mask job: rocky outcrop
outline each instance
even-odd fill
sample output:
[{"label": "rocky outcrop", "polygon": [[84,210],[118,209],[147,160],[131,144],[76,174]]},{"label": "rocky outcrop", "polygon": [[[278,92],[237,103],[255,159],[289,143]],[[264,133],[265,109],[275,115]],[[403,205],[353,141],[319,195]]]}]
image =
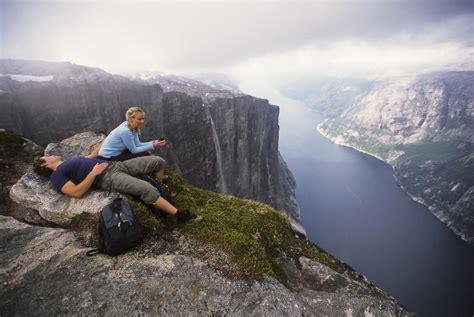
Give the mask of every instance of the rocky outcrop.
[{"label": "rocky outcrop", "polygon": [[[367,314],[389,316],[405,316],[410,315],[392,300],[381,298],[377,299],[369,295],[352,295],[342,288],[337,292],[324,291],[321,285],[330,284],[327,280],[334,281],[334,272],[318,269],[318,263],[302,257],[303,274],[321,282],[320,291],[308,289],[292,292],[270,276],[258,282],[229,279],[216,272],[200,259],[178,254],[145,254],[146,250],[141,249],[113,258],[101,255],[90,258],[85,255],[85,250],[75,240],[73,234],[63,229],[44,228],[27,225],[8,217],[0,216],[0,246],[3,251],[0,256],[0,314],[7,316],[14,315],[77,315],[81,314],[122,315],[147,314],[168,315],[200,315],[204,314],[261,315],[356,315]],[[349,284],[345,277],[339,277],[344,281],[341,285]]]},{"label": "rocky outcrop", "polygon": [[350,146],[376,156],[386,161],[394,167],[395,178],[405,191],[417,201],[425,205],[441,220],[466,241],[474,244],[474,155],[474,72],[454,72],[434,73],[416,77],[396,79],[380,83],[346,110],[341,117],[328,120],[319,126],[320,132],[338,143]]},{"label": "rocky outcrop", "polygon": [[[9,76],[0,76],[0,101],[4,114],[0,119],[0,127],[18,132],[43,146],[51,142],[56,142],[82,131],[91,131],[107,133],[123,121],[124,112],[132,105],[139,105],[147,112],[143,136],[144,141],[164,136],[168,142],[167,148],[157,154],[163,156],[174,169],[193,185],[219,192],[269,203],[277,209],[287,211],[294,219],[299,220],[299,211],[294,194],[295,184],[291,172],[287,169],[278,152],[278,120],[279,108],[269,104],[267,100],[212,89],[209,93],[201,91],[192,95],[177,91],[164,92],[160,85],[109,74],[101,70],[67,63],[53,63],[13,60],[1,60],[0,65],[1,73]],[[17,75],[28,76],[27,80],[19,79]],[[204,85],[195,89],[204,89]]]},{"label": "rocky outcrop", "polygon": [[[62,226],[69,226],[75,217],[85,214],[98,214],[101,209],[117,198],[117,194],[101,191],[93,191],[89,192],[86,199],[80,199],[70,198],[58,192],[53,188],[51,183],[48,178],[42,177],[33,172],[27,172],[11,187],[10,196],[14,202],[37,211],[40,217],[49,222]],[[97,135],[90,132],[85,132],[64,140],[57,144],[49,144],[45,151],[45,155],[59,155],[65,160],[77,156],[82,156],[90,151],[91,148],[104,139],[104,135]]]},{"label": "rocky outcrop", "polygon": [[13,201],[24,206],[37,210],[40,216],[47,221],[62,226],[68,226],[74,218],[85,213],[96,214],[103,208],[115,199],[116,195],[101,191],[92,191],[87,195],[87,199],[80,199],[70,198],[58,192],[53,188],[49,179],[40,176],[33,172],[26,173],[11,189],[10,196]]},{"label": "rocky outcrop", "polygon": [[[39,227],[22,223],[10,217],[0,216],[0,315],[75,315],[80,314],[121,315],[125,314],[190,315],[214,314],[225,315],[328,315],[355,316],[359,315],[412,316],[392,298],[372,284],[364,277],[291,231],[287,219],[266,205],[206,191],[188,186],[170,170],[169,188],[174,193],[177,204],[186,208],[192,207],[205,217],[203,222],[170,226],[166,219],[157,220],[135,202],[135,211],[145,230],[145,242],[137,248],[114,258],[103,255],[86,257],[82,230],[96,232],[97,218],[92,223],[88,209],[108,200],[107,194],[98,191],[89,193],[79,201],[51,191],[47,180],[29,172],[15,186],[29,178],[30,189],[37,188],[33,194],[39,201],[33,205],[26,199],[19,202],[38,210],[54,206],[57,210],[56,222],[63,207],[64,218],[68,218],[71,206],[81,202],[83,207],[82,213],[74,215],[75,224],[59,221],[63,228]],[[83,152],[91,144],[87,140],[98,136],[86,133],[47,148],[46,152],[73,156]],[[11,189],[11,194],[23,197],[28,188]],[[54,200],[65,200],[64,204],[51,205]]]}]

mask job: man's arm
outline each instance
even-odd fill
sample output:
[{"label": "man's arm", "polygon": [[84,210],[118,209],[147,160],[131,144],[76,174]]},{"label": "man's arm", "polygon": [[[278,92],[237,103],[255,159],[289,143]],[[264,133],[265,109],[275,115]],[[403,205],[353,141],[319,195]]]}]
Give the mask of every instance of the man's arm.
[{"label": "man's arm", "polygon": [[100,175],[107,167],[109,163],[97,163],[89,173],[83,181],[76,185],[71,181],[66,182],[61,189],[62,192],[67,195],[76,198],[80,198],[89,190],[93,183],[97,175]]}]

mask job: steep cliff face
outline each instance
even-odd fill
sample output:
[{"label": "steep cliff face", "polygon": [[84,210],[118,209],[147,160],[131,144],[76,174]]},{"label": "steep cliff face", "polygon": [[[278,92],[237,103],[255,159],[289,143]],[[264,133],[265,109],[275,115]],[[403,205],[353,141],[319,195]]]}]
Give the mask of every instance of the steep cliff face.
[{"label": "steep cliff face", "polygon": [[190,183],[203,188],[269,203],[275,208],[286,211],[295,219],[299,220],[299,212],[294,193],[295,181],[278,153],[278,119],[279,109],[264,100],[245,95],[234,95],[227,92],[220,94],[215,90],[207,96],[192,95],[177,91],[164,92],[161,86],[109,74],[99,69],[63,63],[52,63],[10,60],[2,60],[1,64],[0,89],[0,102],[5,115],[0,119],[0,128],[16,131],[43,146],[82,131],[94,131],[107,133],[123,121],[124,112],[132,105],[140,105],[147,113],[143,137],[144,141],[163,136],[168,140],[168,147],[159,153]]},{"label": "steep cliff face", "polygon": [[445,72],[389,81],[377,84],[369,93],[363,96],[345,111],[341,117],[328,120],[319,127],[320,131],[338,143],[354,147],[384,159],[394,167],[396,179],[408,194],[418,201],[428,206],[433,213],[466,241],[474,243],[474,82],[474,72]]},{"label": "steep cliff face", "polygon": [[[215,159],[221,160],[224,178],[219,182],[226,188],[222,192],[236,193],[240,197],[255,197],[260,201],[269,203],[273,201],[284,210],[295,210],[296,202],[293,194],[288,195],[296,185],[292,176],[278,151],[278,136],[279,128],[278,124],[279,108],[268,103],[268,101],[248,96],[238,96],[231,99],[227,98],[215,98],[206,100],[209,105],[209,120],[212,120],[213,134],[217,136],[220,149],[221,156]],[[298,213],[292,212],[292,217],[298,217]],[[234,166],[240,167],[236,170]]]}]

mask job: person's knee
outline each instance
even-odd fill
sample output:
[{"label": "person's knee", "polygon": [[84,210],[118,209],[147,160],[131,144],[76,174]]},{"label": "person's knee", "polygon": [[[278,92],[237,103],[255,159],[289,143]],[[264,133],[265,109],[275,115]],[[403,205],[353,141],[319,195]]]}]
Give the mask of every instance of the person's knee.
[{"label": "person's knee", "polygon": [[156,170],[160,170],[164,168],[166,163],[166,161],[162,158],[158,156],[153,156],[154,162],[155,162]]},{"label": "person's knee", "polygon": [[160,196],[160,194],[158,190],[152,186],[151,185],[143,188],[140,194],[140,200],[144,202],[146,204],[152,206],[150,205],[155,205],[156,202]]}]

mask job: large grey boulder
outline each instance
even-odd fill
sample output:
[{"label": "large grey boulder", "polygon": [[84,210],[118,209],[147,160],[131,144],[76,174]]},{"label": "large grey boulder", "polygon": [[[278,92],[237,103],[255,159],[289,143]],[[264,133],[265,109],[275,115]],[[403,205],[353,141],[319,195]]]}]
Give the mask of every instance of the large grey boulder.
[{"label": "large grey boulder", "polygon": [[[36,210],[42,218],[49,222],[62,226],[68,226],[75,217],[84,214],[98,214],[102,208],[118,197],[118,194],[104,191],[93,190],[88,192],[85,196],[79,199],[69,197],[57,191],[53,188],[49,178],[42,177],[33,172],[28,172],[22,176],[10,190],[10,198],[15,202],[26,207]],[[50,143],[44,152],[48,155],[59,155],[66,159],[77,156],[88,154],[95,145],[104,139],[103,135],[88,132],[81,133],[57,143]]]},{"label": "large grey boulder", "polygon": [[39,214],[43,219],[61,226],[68,226],[75,217],[86,213],[91,214],[95,214],[99,213],[101,209],[114,200],[119,195],[104,191],[90,191],[83,197],[79,199],[69,197],[56,191],[52,186],[48,178],[42,177],[33,172],[28,172],[10,189],[10,196],[12,200],[21,205],[37,210]]},{"label": "large grey boulder", "polygon": [[99,144],[105,139],[105,134],[90,132],[83,132],[74,135],[61,141],[58,143],[51,143],[46,147],[45,152],[46,155],[57,155],[61,156],[64,160],[79,156],[85,156],[89,154]]}]

